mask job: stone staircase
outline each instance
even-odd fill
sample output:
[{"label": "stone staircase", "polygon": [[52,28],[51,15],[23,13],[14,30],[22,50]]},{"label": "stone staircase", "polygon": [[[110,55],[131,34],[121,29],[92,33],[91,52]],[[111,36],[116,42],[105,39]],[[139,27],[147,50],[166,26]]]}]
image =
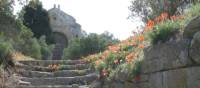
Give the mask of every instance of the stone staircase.
[{"label": "stone staircase", "polygon": [[57,43],[55,46],[54,51],[53,49],[53,54],[52,59],[55,60],[60,60],[61,59],[63,55],[63,51],[65,46],[65,43]]},{"label": "stone staircase", "polygon": [[[90,68],[89,64],[81,60],[37,60],[33,61],[20,61],[19,63],[21,64],[16,67],[20,68],[18,72],[20,80],[21,80],[16,88],[89,88],[89,84],[96,80],[97,78],[97,74],[95,74],[93,70]],[[56,70],[49,67],[49,65],[59,65]]]}]

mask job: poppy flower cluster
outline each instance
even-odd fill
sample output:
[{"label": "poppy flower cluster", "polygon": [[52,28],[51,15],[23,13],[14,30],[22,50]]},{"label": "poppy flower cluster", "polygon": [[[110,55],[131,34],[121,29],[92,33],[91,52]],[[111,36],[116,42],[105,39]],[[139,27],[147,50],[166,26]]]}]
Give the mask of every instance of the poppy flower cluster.
[{"label": "poppy flower cluster", "polygon": [[50,71],[55,71],[59,69],[61,65],[59,64],[51,64],[47,66],[49,67],[48,68],[52,70]]},{"label": "poppy flower cluster", "polygon": [[162,13],[161,14],[161,15],[153,19],[148,21],[145,27],[144,31],[146,31],[152,29],[153,29],[153,27],[157,24],[158,24],[167,20],[173,20],[174,21],[179,20],[183,20],[185,17],[182,15],[175,16],[177,15],[170,16],[168,13],[164,12]]},{"label": "poppy flower cluster", "polygon": [[[162,13],[162,14],[154,19],[150,20],[147,22],[145,27],[144,30],[138,33],[134,32],[133,36],[131,36],[125,40],[121,41],[119,44],[108,46],[108,49],[103,52],[99,54],[97,54],[91,55],[85,58],[88,61],[94,62],[94,66],[98,68],[102,67],[100,68],[102,69],[98,69],[100,73],[101,76],[105,76],[108,77],[110,72],[115,69],[122,64],[126,64],[131,66],[132,70],[130,70],[130,75],[132,71],[133,73],[138,64],[134,64],[138,62],[139,62],[139,57],[144,48],[146,47],[148,43],[146,44],[148,41],[145,35],[149,31],[154,31],[151,29],[153,29],[155,25],[165,21],[168,20],[173,20],[184,19],[184,17],[182,16],[170,16],[166,13]],[[133,75],[136,75],[131,77],[133,77],[137,80],[140,80],[140,77],[139,72],[136,72],[138,73]],[[100,63],[104,63],[103,65]],[[138,69],[136,70],[138,71]]]}]

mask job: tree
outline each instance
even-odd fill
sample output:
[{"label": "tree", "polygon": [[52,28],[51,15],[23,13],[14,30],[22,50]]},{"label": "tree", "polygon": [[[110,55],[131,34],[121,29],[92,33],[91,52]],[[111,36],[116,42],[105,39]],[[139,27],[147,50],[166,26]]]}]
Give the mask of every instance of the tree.
[{"label": "tree", "polygon": [[0,0],[0,13],[3,14],[11,15],[13,10],[12,6],[14,2],[14,0]]},{"label": "tree", "polygon": [[64,59],[68,58],[72,59],[76,59],[81,57],[84,56],[88,56],[86,55],[97,53],[105,50],[109,45],[118,43],[119,41],[113,37],[113,35],[108,32],[106,32],[99,35],[94,33],[91,33],[87,36],[80,39],[75,39],[71,42],[70,42],[68,47],[64,50]]},{"label": "tree", "polygon": [[177,13],[179,7],[181,7],[188,4],[192,3],[196,4],[195,3],[199,2],[199,0],[135,0],[131,1],[132,5],[130,7],[129,5],[129,10],[132,12],[130,16],[131,17],[141,17],[144,22],[145,22],[150,19],[154,18],[159,15],[163,12],[166,12],[170,14],[171,15],[173,15]]},{"label": "tree", "polygon": [[22,17],[23,23],[24,25],[31,29],[34,34],[35,37],[39,38],[43,35],[48,36],[51,34],[51,31],[49,23],[48,12],[43,8],[42,3],[38,0],[31,0],[28,5],[25,6],[21,12],[23,12],[23,19]]}]

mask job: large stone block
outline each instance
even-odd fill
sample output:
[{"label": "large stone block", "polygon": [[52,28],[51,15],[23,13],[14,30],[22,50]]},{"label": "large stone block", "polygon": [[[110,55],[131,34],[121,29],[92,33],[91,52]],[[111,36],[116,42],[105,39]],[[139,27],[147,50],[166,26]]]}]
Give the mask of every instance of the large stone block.
[{"label": "large stone block", "polygon": [[188,23],[184,29],[183,37],[184,36],[186,38],[193,38],[194,34],[199,31],[200,31],[200,24],[199,26],[200,22],[200,16],[196,16],[198,17],[195,17]]},{"label": "large stone block", "polygon": [[152,73],[149,78],[149,83],[150,87],[148,88],[187,88],[187,74],[186,69],[179,69],[177,70],[171,70],[162,72]]},{"label": "large stone block", "polygon": [[200,88],[200,67],[190,67],[192,68],[188,68],[186,69],[187,73],[187,88]]},{"label": "large stone block", "polygon": [[162,88],[187,88],[187,76],[186,69],[179,69],[177,70],[172,70],[164,72],[163,73],[163,78],[162,83],[163,81],[163,87],[159,87]]},{"label": "large stone block", "polygon": [[190,42],[187,40],[179,40],[181,41],[173,42],[169,42],[156,45],[152,46],[149,47],[144,50],[144,58],[142,68],[142,73],[146,73],[157,72],[172,69],[180,67],[188,66],[188,65],[192,64],[191,60],[188,57],[188,50]]},{"label": "large stone block", "polygon": [[178,69],[174,70],[170,70],[166,71],[153,73],[149,75],[149,81],[148,79],[149,85],[150,86],[146,88],[200,88],[200,66],[196,66],[198,67],[191,67]]},{"label": "large stone block", "polygon": [[149,88],[149,83],[147,82],[141,82],[137,83],[125,82],[124,87],[122,88]]},{"label": "large stone block", "polygon": [[193,39],[191,45],[189,53],[189,55],[195,62],[200,64],[200,31],[195,34]]},{"label": "large stone block", "polygon": [[161,72],[156,72],[158,73],[154,73],[150,75],[148,76],[150,76],[149,79],[149,88],[163,88],[163,73]]}]

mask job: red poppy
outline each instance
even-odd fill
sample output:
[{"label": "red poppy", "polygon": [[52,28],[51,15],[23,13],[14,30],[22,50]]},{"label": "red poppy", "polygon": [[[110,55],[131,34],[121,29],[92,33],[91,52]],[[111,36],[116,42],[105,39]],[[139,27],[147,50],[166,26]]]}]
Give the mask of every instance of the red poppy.
[{"label": "red poppy", "polygon": [[160,17],[162,21],[166,20],[168,17],[168,13],[164,12],[165,13],[161,13]]},{"label": "red poppy", "polygon": [[140,35],[138,39],[140,42],[144,41],[144,36],[142,35]]},{"label": "red poppy", "polygon": [[147,29],[152,29],[154,25],[154,21],[150,20],[147,22],[146,28],[147,26]]},{"label": "red poppy", "polygon": [[140,75],[136,75],[138,76],[135,76],[135,80],[137,81],[141,80],[141,76]]},{"label": "red poppy", "polygon": [[138,47],[142,49],[144,48],[144,45],[142,44],[141,43]]}]

